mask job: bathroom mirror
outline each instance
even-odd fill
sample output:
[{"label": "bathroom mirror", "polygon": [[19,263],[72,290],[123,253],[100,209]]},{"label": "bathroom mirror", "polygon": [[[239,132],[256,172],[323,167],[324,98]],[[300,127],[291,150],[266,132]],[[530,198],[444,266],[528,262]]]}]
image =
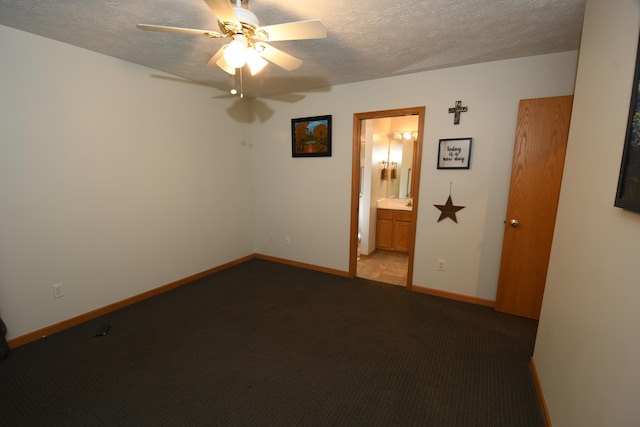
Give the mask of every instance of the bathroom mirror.
[{"label": "bathroom mirror", "polygon": [[380,162],[380,176],[382,180],[386,181],[386,198],[411,198],[411,169],[413,157],[413,150],[414,142],[417,137],[416,131],[403,130],[389,133],[389,138],[387,146],[387,157]]}]

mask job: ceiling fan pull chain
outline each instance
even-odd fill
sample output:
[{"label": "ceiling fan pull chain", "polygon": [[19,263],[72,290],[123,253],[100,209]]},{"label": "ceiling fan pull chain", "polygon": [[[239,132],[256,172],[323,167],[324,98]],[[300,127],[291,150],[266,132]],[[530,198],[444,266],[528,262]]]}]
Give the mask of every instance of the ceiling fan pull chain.
[{"label": "ceiling fan pull chain", "polygon": [[233,74],[232,77],[232,88],[230,92],[232,95],[236,95],[237,93],[237,91],[235,87],[235,74]]}]

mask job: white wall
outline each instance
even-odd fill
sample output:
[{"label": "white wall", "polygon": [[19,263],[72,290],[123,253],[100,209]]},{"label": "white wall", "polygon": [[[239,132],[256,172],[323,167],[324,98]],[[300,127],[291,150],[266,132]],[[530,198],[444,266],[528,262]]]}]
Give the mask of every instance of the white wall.
[{"label": "white wall", "polygon": [[[494,62],[401,76],[333,87],[324,92],[312,92],[299,103],[267,102],[275,112],[269,120],[251,125],[254,180],[254,245],[256,252],[345,271],[348,267],[353,113],[426,105],[426,115],[413,284],[460,294],[495,300],[518,106],[519,99],[573,94],[577,51]],[[333,155],[329,158],[291,158],[290,118],[325,115],[333,115]],[[474,137],[471,170],[436,170],[438,139],[454,137]],[[448,219],[438,223],[439,211],[432,205],[444,203],[449,195],[450,181],[453,185],[453,203],[467,207],[457,213],[458,225]],[[461,125],[453,126],[453,115],[447,112],[457,99],[470,109],[462,114]],[[447,260],[446,272],[437,271],[437,259]],[[291,246],[283,245],[284,235],[292,236]],[[273,243],[266,241],[270,232],[276,237]]]},{"label": "white wall", "polygon": [[534,356],[553,426],[640,426],[640,338],[640,280],[640,215],[613,207],[626,129],[640,24],[640,8],[636,0],[588,0],[582,38],[571,126],[562,188],[551,257]]},{"label": "white wall", "polygon": [[[212,99],[221,92],[201,86],[154,77],[156,71],[5,27],[0,25],[0,181],[0,314],[9,328],[8,338],[14,338],[252,253],[250,150],[242,140],[242,125],[231,120],[225,110],[231,102]],[[66,296],[53,300],[52,284],[63,283]]]}]

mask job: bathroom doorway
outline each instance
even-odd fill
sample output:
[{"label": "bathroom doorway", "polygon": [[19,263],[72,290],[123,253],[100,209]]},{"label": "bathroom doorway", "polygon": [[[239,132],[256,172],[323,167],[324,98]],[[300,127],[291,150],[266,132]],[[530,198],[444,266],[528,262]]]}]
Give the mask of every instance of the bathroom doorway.
[{"label": "bathroom doorway", "polygon": [[[352,184],[349,275],[353,277],[361,277],[411,288],[420,177],[425,107],[416,107],[353,114]],[[401,274],[398,269],[406,269],[406,274]]]}]

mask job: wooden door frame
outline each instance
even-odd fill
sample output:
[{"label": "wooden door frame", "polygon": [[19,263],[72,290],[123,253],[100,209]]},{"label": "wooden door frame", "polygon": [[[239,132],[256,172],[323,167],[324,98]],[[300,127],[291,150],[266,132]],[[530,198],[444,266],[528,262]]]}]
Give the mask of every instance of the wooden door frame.
[{"label": "wooden door frame", "polygon": [[360,189],[360,167],[362,120],[417,115],[418,119],[418,136],[415,142],[412,164],[411,191],[413,199],[412,219],[409,240],[407,281],[406,285],[407,289],[412,289],[412,282],[417,216],[419,201],[419,190],[423,140],[425,116],[425,106],[358,113],[354,114],[353,119],[352,173],[352,185],[350,231],[349,277],[356,277],[357,271],[358,228]]}]

